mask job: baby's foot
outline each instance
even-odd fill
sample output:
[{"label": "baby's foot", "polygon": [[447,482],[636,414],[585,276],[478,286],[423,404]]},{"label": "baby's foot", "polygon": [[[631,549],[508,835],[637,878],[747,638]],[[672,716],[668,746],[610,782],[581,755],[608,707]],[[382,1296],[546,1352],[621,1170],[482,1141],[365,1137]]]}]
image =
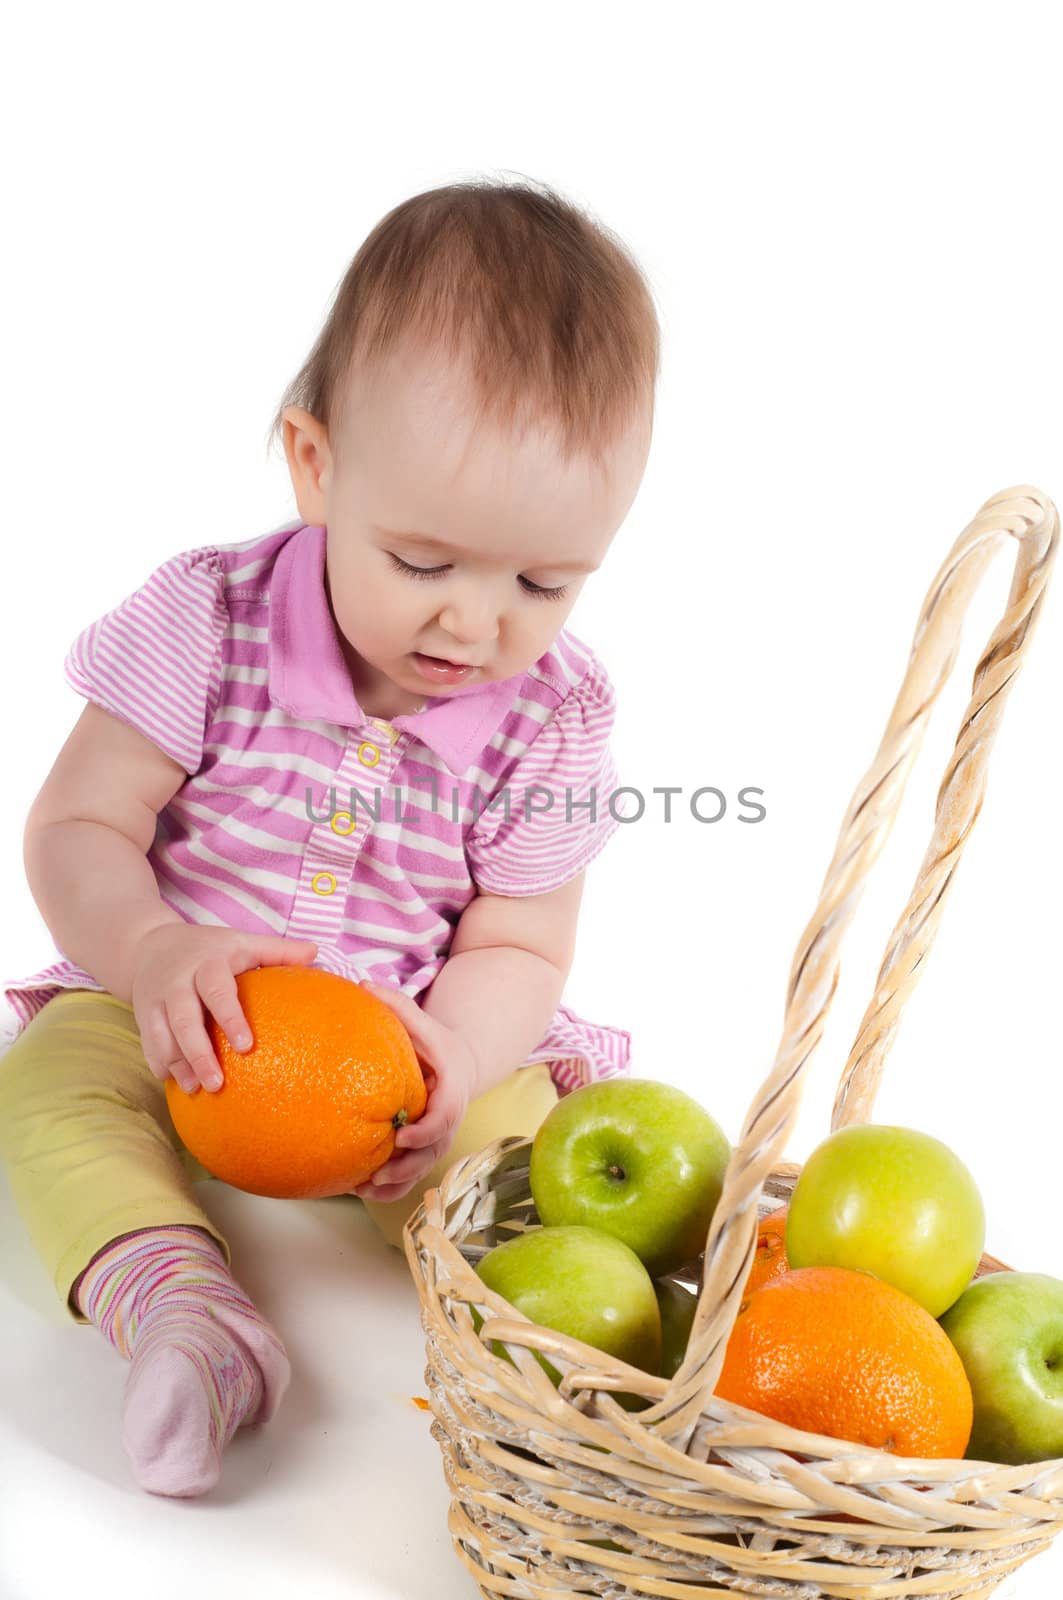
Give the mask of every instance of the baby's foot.
[{"label": "baby's foot", "polygon": [[123,1405],[123,1444],[139,1484],[150,1492],[174,1496],[196,1496],[211,1488],[220,1477],[222,1453],[239,1426],[268,1421],[274,1414],[290,1381],[290,1364],[279,1337],[233,1280],[218,1246],[202,1229],[164,1226],[121,1237],[96,1256],[76,1289],[81,1309],[132,1362]]},{"label": "baby's foot", "polygon": [[[238,1427],[265,1420],[263,1372],[241,1338],[220,1321],[212,1321],[212,1310],[205,1294],[202,1306],[153,1317],[140,1333],[125,1394],[123,1413],[123,1444],[140,1485],[153,1493],[190,1497],[208,1491],[220,1478],[222,1453]],[[279,1389],[286,1388],[289,1376],[288,1360],[278,1346],[272,1356],[274,1409]]]}]

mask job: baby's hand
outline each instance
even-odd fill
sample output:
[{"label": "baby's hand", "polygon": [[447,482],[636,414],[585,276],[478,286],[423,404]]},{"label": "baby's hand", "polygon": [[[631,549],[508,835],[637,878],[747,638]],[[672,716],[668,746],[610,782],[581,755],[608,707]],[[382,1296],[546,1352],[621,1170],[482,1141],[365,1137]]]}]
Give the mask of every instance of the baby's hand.
[{"label": "baby's hand", "polygon": [[391,986],[362,983],[363,988],[391,1006],[409,1032],[421,1066],[429,1096],[423,1116],[399,1129],[394,1140],[397,1152],[364,1183],[349,1191],[363,1199],[386,1202],[401,1199],[450,1148],[476,1086],[477,1066],[470,1044],[453,1030],[427,1013],[409,996]]},{"label": "baby's hand", "polygon": [[148,1066],[155,1077],[163,1081],[172,1076],[186,1093],[195,1094],[200,1086],[217,1091],[224,1081],[205,1024],[204,1005],[220,1026],[235,1050],[249,1049],[253,1043],[252,1033],[240,1004],[235,975],[260,966],[312,963],[318,946],[311,941],[252,935],[223,927],[169,922],[152,930],[140,942],[132,980],[131,1002]]}]

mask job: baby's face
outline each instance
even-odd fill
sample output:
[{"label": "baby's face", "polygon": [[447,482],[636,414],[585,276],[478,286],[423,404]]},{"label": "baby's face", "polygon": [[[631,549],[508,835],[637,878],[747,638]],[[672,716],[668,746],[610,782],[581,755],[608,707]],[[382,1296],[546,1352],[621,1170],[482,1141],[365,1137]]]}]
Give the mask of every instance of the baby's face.
[{"label": "baby's face", "polygon": [[[554,435],[537,426],[522,434],[472,424],[473,393],[462,366],[409,345],[383,362],[371,376],[354,378],[342,411],[339,449],[332,451],[326,430],[299,407],[285,409],[285,442],[301,517],[327,529],[326,561],[329,598],[359,703],[367,714],[390,718],[464,687],[525,672],[553,643],[589,574],[600,565],[633,500],[645,468],[652,430],[650,407],[610,448],[600,466],[582,456],[563,462]],[[456,681],[434,674],[424,656],[471,664]]]}]

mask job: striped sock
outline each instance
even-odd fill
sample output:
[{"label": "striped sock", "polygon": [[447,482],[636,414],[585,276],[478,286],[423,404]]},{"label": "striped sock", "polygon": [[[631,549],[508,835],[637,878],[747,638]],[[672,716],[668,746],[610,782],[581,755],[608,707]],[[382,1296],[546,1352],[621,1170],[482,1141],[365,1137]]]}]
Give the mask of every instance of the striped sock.
[{"label": "striped sock", "polygon": [[200,1227],[176,1225],[140,1230],[112,1241],[94,1257],[74,1288],[81,1311],[132,1364],[123,1403],[123,1444],[140,1486],[156,1494],[191,1497],[209,1490],[220,1477],[222,1452],[239,1426],[270,1420],[288,1386],[291,1368],[280,1338],[233,1279],[217,1242]]}]

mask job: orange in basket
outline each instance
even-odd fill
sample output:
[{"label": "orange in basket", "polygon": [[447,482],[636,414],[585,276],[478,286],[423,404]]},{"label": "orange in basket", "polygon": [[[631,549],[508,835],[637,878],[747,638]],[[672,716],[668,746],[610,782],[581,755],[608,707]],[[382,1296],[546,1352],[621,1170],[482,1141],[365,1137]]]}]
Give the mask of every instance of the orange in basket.
[{"label": "orange in basket", "polygon": [[785,1242],[785,1226],[789,1206],[784,1206],[763,1217],[759,1222],[754,1260],[746,1282],[746,1291],[749,1292],[787,1273],[789,1266]]},{"label": "orange in basket", "polygon": [[351,980],[315,967],[274,966],[252,969],[236,976],[237,994],[254,1036],[251,1050],[238,1053],[208,1012],[207,1030],[224,1076],[223,1089],[186,1094],[172,1078],[165,1081],[167,1102],[178,1137],[210,1173],[235,1187],[263,1196],[315,1198],[348,1193],[391,1157],[397,1127],[421,1117],[428,1097],[416,1052],[405,1026],[388,1005]]},{"label": "orange in basket", "polygon": [[851,1441],[902,1456],[963,1458],[973,1426],[973,1395],[960,1357],[936,1319],[900,1289],[866,1273],[831,1266],[796,1269],[748,1294],[740,1306],[715,1392],[721,1397],[799,1429]]}]

